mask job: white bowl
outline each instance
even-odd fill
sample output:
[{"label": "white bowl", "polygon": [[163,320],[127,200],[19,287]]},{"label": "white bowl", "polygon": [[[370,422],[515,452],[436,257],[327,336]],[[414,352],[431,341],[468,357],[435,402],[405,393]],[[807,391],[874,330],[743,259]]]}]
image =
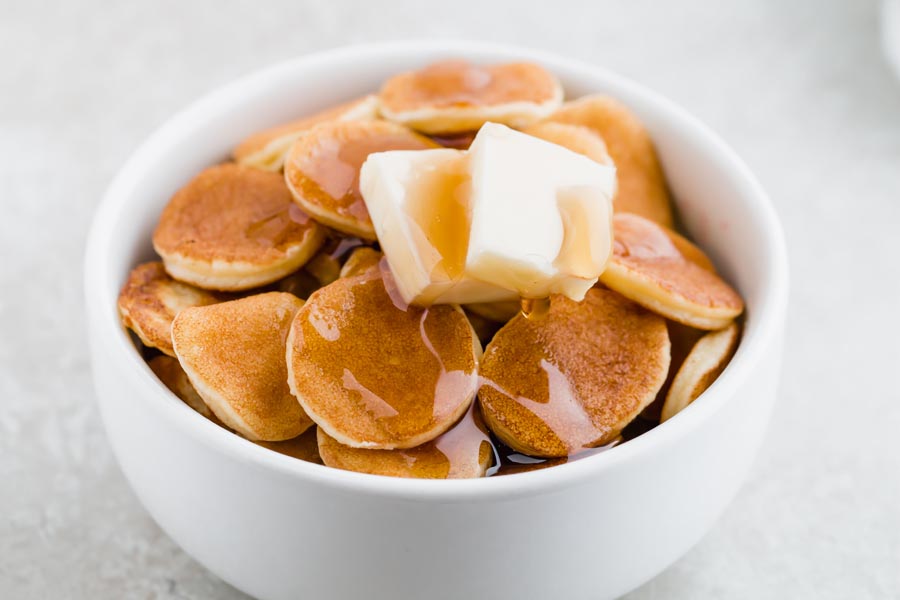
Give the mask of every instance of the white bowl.
[{"label": "white bowl", "polygon": [[[133,489],[155,520],[183,549],[230,584],[259,598],[367,598],[384,599],[535,598],[595,599],[619,596],[659,573],[700,539],[738,490],[759,447],[775,396],[787,295],[787,262],[780,226],[767,197],[745,165],[714,133],[664,98],[600,67],[522,48],[463,42],[409,42],[350,47],[291,60],[247,77],[210,94],[167,122],[140,147],[114,180],[97,212],[87,248],[85,280],[93,371],[103,419],[114,452]],[[560,77],[570,98],[595,91],[609,93],[631,106],[651,130],[688,229],[745,297],[748,308],[744,339],[727,370],[702,397],[673,419],[628,443],[587,459],[539,471],[489,479],[446,481],[407,480],[350,473],[299,461],[261,448],[212,424],[171,395],[146,366],[118,321],[116,293],[135,262],[152,257],[149,235],[170,195],[204,167],[226,157],[233,144],[253,131],[376,89],[386,77],[447,56],[488,62],[529,59],[543,64]]]}]

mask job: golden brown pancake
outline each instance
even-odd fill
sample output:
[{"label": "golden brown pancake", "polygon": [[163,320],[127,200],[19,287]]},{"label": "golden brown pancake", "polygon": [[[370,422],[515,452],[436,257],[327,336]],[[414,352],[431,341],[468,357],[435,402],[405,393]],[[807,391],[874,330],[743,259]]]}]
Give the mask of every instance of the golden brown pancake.
[{"label": "golden brown pancake", "polygon": [[342,278],[314,293],[299,312],[291,328],[287,354],[290,387],[306,412],[325,433],[348,447],[382,449],[411,448],[432,440],[449,429],[462,415],[472,402],[477,387],[477,369],[480,345],[464,314],[458,307],[443,305],[422,308],[403,305],[386,265],[369,269],[358,275]]},{"label": "golden brown pancake", "polygon": [[374,119],[377,115],[377,97],[370,95],[332,107],[318,113],[270,128],[251,135],[236,146],[232,153],[234,160],[241,164],[271,171],[278,171],[282,168],[285,156],[291,145],[307,131],[313,127],[324,122]]},{"label": "golden brown pancake", "polygon": [[320,252],[309,261],[304,269],[315,278],[321,287],[327,285],[335,280],[339,278],[342,265],[338,259],[327,252]]},{"label": "golden brown pancake", "polygon": [[383,257],[382,253],[370,247],[363,246],[353,250],[340,270],[340,277],[348,277],[358,275],[369,269],[377,266]]},{"label": "golden brown pancake", "polygon": [[666,320],[671,346],[671,359],[666,380],[656,396],[653,402],[642,411],[640,418],[659,423],[661,411],[673,379],[696,342],[704,335],[704,331],[683,325],[674,321]]},{"label": "golden brown pancake", "polygon": [[312,426],[299,436],[290,440],[275,442],[260,441],[256,443],[266,448],[285,455],[301,460],[318,464],[324,464],[320,455],[319,456],[316,426]]},{"label": "golden brown pancake", "polygon": [[166,272],[162,262],[149,262],[137,266],[131,271],[118,297],[118,309],[124,326],[132,330],[140,339],[145,346],[157,348],[169,356],[175,356],[172,345],[171,330],[172,321],[179,312],[187,307],[209,305],[220,301],[217,297],[208,292],[174,280]]},{"label": "golden brown pancake", "polygon": [[600,277],[602,283],[649,309],[677,322],[700,329],[709,330],[722,328],[743,312],[743,302],[740,296],[716,274],[710,260],[702,251],[680,235],[639,216],[621,213],[613,216],[614,241],[612,257]]},{"label": "golden brown pancake", "polygon": [[429,479],[475,478],[483,476],[492,463],[494,454],[487,430],[475,413],[474,404],[456,425],[436,439],[414,448],[389,450],[354,448],[341,444],[322,430],[318,429],[319,451],[326,466],[357,472],[388,476]]},{"label": "golden brown pancake", "polygon": [[376,236],[368,211],[359,189],[359,170],[370,153],[391,150],[418,150],[439,147],[434,142],[398,124],[385,121],[348,121],[324,123],[313,128],[300,138],[290,149],[284,164],[284,177],[296,203],[318,221],[339,231],[370,240],[375,240]]},{"label": "golden brown pancake", "polygon": [[285,340],[294,317],[304,302],[289,293],[271,292],[209,306],[185,309],[176,318],[173,324],[173,338],[176,355],[194,387],[216,416],[229,427],[253,441],[280,441],[297,437],[312,424],[288,389],[285,360]]},{"label": "golden brown pancake", "polygon": [[401,123],[430,134],[450,134],[478,130],[487,120],[514,127],[523,127],[548,115],[560,105],[563,95],[562,87],[555,76],[539,65],[532,63],[513,63],[489,65],[475,65],[459,59],[435,63],[417,71],[400,74],[389,79],[382,87],[379,96],[381,114],[387,119]]},{"label": "golden brown pancake", "polygon": [[567,123],[561,123],[550,121],[542,121],[523,129],[523,133],[531,135],[561,146],[588,157],[601,164],[612,165],[613,162],[608,152],[604,141],[597,132],[585,126]]},{"label": "golden brown pancake", "polygon": [[617,169],[618,188],[614,201],[614,210],[638,214],[668,227],[673,227],[672,202],[661,166],[657,157],[651,137],[638,118],[627,107],[610,97],[601,95],[591,95],[566,103],[547,119],[551,121],[585,126],[597,132],[602,138]]},{"label": "golden brown pancake", "polygon": [[707,333],[696,343],[679,369],[672,382],[662,409],[661,422],[666,421],[699,397],[718,377],[726,367],[738,344],[740,330],[737,324],[732,323],[724,329]]},{"label": "golden brown pancake", "polygon": [[280,175],[229,163],[206,169],[175,194],[164,210],[153,236],[154,247],[163,259],[168,273],[176,279],[208,289],[235,291],[249,289],[273,282],[299,269],[315,254],[325,238],[325,230],[293,203],[291,196]]},{"label": "golden brown pancake", "polygon": [[483,415],[490,430],[508,446],[527,455],[543,457],[563,457],[609,442],[651,402],[665,379],[669,364],[670,345],[664,320],[610,290],[593,287],[580,303],[558,295],[552,297],[548,313],[539,318],[515,317],[496,334],[486,349],[480,370],[481,384],[478,396]]},{"label": "golden brown pancake", "polygon": [[161,382],[175,395],[195,411],[219,424],[218,420],[196,391],[176,358],[164,355],[158,355],[148,361],[148,365]]}]

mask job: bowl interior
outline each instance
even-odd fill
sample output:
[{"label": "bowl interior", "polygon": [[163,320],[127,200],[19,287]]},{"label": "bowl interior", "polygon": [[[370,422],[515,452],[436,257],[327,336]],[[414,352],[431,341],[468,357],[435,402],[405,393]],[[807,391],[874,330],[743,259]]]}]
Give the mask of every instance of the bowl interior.
[{"label": "bowl interior", "polygon": [[[173,193],[203,168],[227,158],[232,147],[249,133],[376,90],[385,77],[441,58],[464,57],[474,61],[533,60],[544,64],[561,78],[568,98],[599,92],[611,94],[630,106],[643,120],[653,136],[685,226],[697,242],[710,253],[720,270],[742,292],[748,306],[744,340],[728,369],[704,397],[669,422],[618,448],[565,466],[513,476],[517,478],[549,478],[549,473],[586,463],[599,464],[650,445],[661,435],[677,435],[702,419],[704,411],[713,411],[717,402],[727,401],[728,393],[714,393],[732,379],[735,386],[751,367],[753,355],[765,348],[771,327],[778,327],[786,293],[786,263],[779,225],[765,196],[745,166],[714,134],[669,101],[623,78],[599,68],[523,49],[478,44],[445,42],[392,44],[342,49],[280,64],[238,81],[196,102],[164,125],[130,159],[111,186],[96,215],[86,259],[86,290],[95,334],[134,356],[128,368],[147,370],[119,324],[115,305],[119,288],[135,263],[155,257],[149,241],[160,212]],[[221,430],[221,444],[244,444],[260,461],[278,461],[284,459]],[[342,471],[334,477],[368,477]],[[171,402],[160,387],[160,403]],[[316,466],[303,464],[296,467],[300,471]],[[191,427],[205,420],[197,416]]]}]

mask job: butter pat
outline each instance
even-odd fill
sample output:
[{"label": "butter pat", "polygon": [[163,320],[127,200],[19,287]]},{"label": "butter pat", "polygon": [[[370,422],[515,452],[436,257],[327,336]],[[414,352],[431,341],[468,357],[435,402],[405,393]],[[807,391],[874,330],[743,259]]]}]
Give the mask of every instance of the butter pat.
[{"label": "butter pat", "polygon": [[360,188],[382,249],[388,261],[399,291],[406,302],[413,304],[488,302],[516,299],[515,292],[468,276],[465,270],[470,221],[470,204],[471,178],[468,174],[468,153],[451,149],[414,151],[390,151],[370,154],[360,171]]},{"label": "butter pat", "polygon": [[555,292],[579,301],[596,282],[611,254],[612,230],[612,200],[616,187],[615,169],[560,146],[493,123],[488,123],[482,127],[469,149],[471,180],[471,218],[466,265],[466,274],[476,279],[489,280],[526,298],[543,298]]},{"label": "butter pat", "polygon": [[381,245],[401,293],[407,302],[425,305],[436,303],[480,303],[525,298],[540,298],[559,292],[579,301],[596,282],[611,253],[611,203],[615,188],[615,169],[553,144],[490,122],[482,127],[468,151],[445,149],[372,153],[363,165],[360,176],[360,188]]}]

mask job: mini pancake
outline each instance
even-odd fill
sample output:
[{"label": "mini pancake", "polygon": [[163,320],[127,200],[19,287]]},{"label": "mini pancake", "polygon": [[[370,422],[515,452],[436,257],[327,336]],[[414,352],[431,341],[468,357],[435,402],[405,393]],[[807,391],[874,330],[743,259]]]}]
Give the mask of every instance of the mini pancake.
[{"label": "mini pancake", "polygon": [[732,323],[724,329],[707,333],[696,343],[673,379],[662,409],[661,422],[668,420],[700,396],[718,377],[726,367],[737,346],[739,338],[739,329],[738,324]]},{"label": "mini pancake", "polygon": [[615,211],[638,214],[668,227],[673,227],[673,215],[671,197],[651,137],[635,114],[617,100],[603,95],[592,95],[583,97],[565,104],[547,119],[554,122],[582,125],[596,131],[602,138],[617,169],[618,188],[613,202]]},{"label": "mini pancake", "polygon": [[234,160],[240,164],[270,171],[280,171],[283,166],[285,156],[293,143],[314,126],[325,122],[373,119],[377,117],[377,96],[371,95],[329,108],[321,112],[270,128],[251,135],[236,146],[232,153]]},{"label": "mini pancake", "polygon": [[318,464],[324,464],[318,450],[317,432],[317,428],[313,426],[309,428],[302,434],[292,439],[283,441],[275,442],[258,441],[257,444],[275,452],[301,460]]},{"label": "mini pancake", "polygon": [[521,302],[516,300],[485,303],[478,303],[468,304],[464,307],[467,311],[489,320],[500,323],[506,323],[521,312]]},{"label": "mini pancake", "polygon": [[642,419],[658,423],[664,402],[675,376],[695,344],[706,332],[683,325],[674,321],[666,320],[671,346],[671,360],[666,380],[653,402],[644,409],[640,415]]},{"label": "mini pancake", "polygon": [[417,130],[431,134],[452,134],[476,130],[489,121],[520,128],[547,116],[560,106],[563,96],[562,86],[554,75],[539,65],[531,63],[513,63],[489,65],[475,65],[465,61],[454,60],[435,63],[418,71],[403,73],[389,79],[382,87],[379,96],[381,114],[387,119],[405,124]]},{"label": "mini pancake", "polygon": [[651,310],[680,323],[700,329],[709,330],[722,328],[743,312],[743,302],[739,294],[717,275],[709,258],[698,248],[682,236],[637,215],[618,214],[613,217],[613,255],[600,277],[603,284]]},{"label": "mini pancake", "polygon": [[461,308],[449,305],[437,305],[425,308],[404,305],[384,262],[380,268],[370,268],[360,274],[340,279],[313,294],[297,315],[289,334],[287,356],[290,388],[306,412],[324,432],[342,444],[357,448],[395,449],[415,447],[434,439],[449,429],[469,407],[476,392],[478,359],[482,349]]},{"label": "mini pancake", "polygon": [[523,133],[551,142],[588,157],[601,164],[608,165],[613,165],[613,161],[609,154],[605,143],[598,133],[587,127],[581,125],[544,121],[532,125],[524,129]]},{"label": "mini pancake", "polygon": [[341,264],[337,258],[326,252],[320,252],[309,261],[304,269],[315,278],[321,287],[329,284],[340,277]]},{"label": "mini pancake", "polygon": [[362,273],[369,269],[378,266],[383,256],[382,253],[370,247],[363,246],[353,250],[341,268],[340,273],[340,277],[351,277]]},{"label": "mini pancake", "polygon": [[203,416],[221,425],[209,408],[198,394],[176,358],[164,355],[158,355],[148,361],[148,365],[161,382],[175,395],[191,408]]},{"label": "mini pancake", "polygon": [[299,269],[315,254],[325,238],[325,230],[294,204],[281,176],[249,167],[227,163],[206,169],[175,194],[164,210],[153,236],[153,246],[162,257],[169,274],[176,279],[209,289],[232,291],[249,289],[273,282]]},{"label": "mini pancake", "polygon": [[314,127],[293,144],[285,160],[284,177],[296,203],[318,221],[339,231],[369,240],[375,240],[376,236],[368,211],[359,189],[359,170],[370,153],[391,150],[416,150],[436,148],[436,143],[396,123],[373,121],[328,122]]},{"label": "mini pancake", "polygon": [[172,345],[171,330],[172,321],[181,310],[188,307],[209,305],[220,301],[216,296],[208,292],[174,280],[166,272],[162,262],[149,262],[137,266],[131,271],[118,297],[117,305],[124,326],[132,330],[146,346],[153,347],[170,356],[175,356]]},{"label": "mini pancake", "polygon": [[357,472],[396,477],[432,479],[482,478],[493,462],[494,454],[488,432],[475,411],[473,405],[456,425],[436,439],[414,448],[389,450],[354,448],[341,444],[322,430],[318,429],[319,451],[326,466]]},{"label": "mini pancake", "polygon": [[285,341],[292,321],[304,302],[289,293],[271,292],[209,306],[185,309],[176,318],[173,324],[173,338],[176,355],[194,387],[216,416],[227,426],[253,441],[281,441],[297,437],[312,424],[291,394],[287,384],[287,369],[284,361]]},{"label": "mini pancake", "polygon": [[552,296],[548,313],[539,319],[518,315],[498,332],[486,349],[480,370],[481,384],[478,397],[484,418],[490,430],[512,449],[531,456],[546,457],[564,457],[611,442],[653,399],[665,379],[669,364],[670,345],[664,319],[609,290],[593,287],[581,303],[562,296]]}]

